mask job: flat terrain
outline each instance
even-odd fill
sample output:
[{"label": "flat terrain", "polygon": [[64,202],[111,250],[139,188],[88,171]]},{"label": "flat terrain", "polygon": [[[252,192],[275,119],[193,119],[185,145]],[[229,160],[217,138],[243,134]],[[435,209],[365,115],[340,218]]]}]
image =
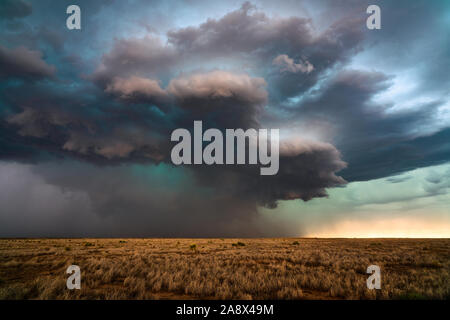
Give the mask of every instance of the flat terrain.
[{"label": "flat terrain", "polygon": [[[376,299],[450,299],[450,239],[325,239],[281,238],[276,239],[0,239],[0,299]],[[71,263],[81,267],[81,290],[67,290],[66,285],[66,269]],[[366,268],[373,263],[381,268],[381,290],[368,290],[366,284]]]}]

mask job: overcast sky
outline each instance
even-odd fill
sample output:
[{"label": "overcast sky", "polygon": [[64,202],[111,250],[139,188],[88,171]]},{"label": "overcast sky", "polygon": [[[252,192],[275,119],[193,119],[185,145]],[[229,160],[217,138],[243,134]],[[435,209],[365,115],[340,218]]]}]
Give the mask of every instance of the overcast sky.
[{"label": "overcast sky", "polygon": [[[279,1],[101,1],[7,0],[0,2],[0,237],[31,236],[187,236],[191,237],[254,236],[326,236],[335,237],[388,236],[450,237],[450,1],[283,0]],[[280,128],[280,169],[276,176],[260,176],[256,166],[173,166],[170,157],[170,133],[177,128],[192,129],[194,120],[202,120],[205,128]],[[66,29],[66,7],[77,3],[81,9],[81,30]],[[366,28],[367,8],[372,3],[381,7],[381,30],[370,30]]]}]

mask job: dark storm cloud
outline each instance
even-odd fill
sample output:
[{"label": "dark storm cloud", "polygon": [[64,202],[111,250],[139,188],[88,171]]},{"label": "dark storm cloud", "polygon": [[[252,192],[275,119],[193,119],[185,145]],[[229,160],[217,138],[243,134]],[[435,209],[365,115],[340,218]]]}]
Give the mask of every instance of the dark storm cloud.
[{"label": "dark storm cloud", "polygon": [[[88,105],[75,111],[75,106],[84,102],[74,95],[71,105],[62,106],[63,100],[56,94],[38,97],[35,92],[33,104],[40,103],[33,109],[25,96],[23,102],[15,98],[15,103],[23,106],[22,111],[7,117],[8,128],[17,127],[17,137],[31,144],[31,138],[37,141],[33,144],[43,149],[46,144],[38,144],[42,139],[48,145],[47,150],[65,156],[70,156],[100,164],[134,163],[141,162],[157,163],[161,161],[170,163],[169,153],[171,145],[169,127],[158,130],[151,123],[137,122],[135,118],[148,120],[156,116],[146,108],[137,108],[134,115],[130,112],[133,105],[119,105],[115,108],[110,104],[105,108],[98,108],[95,114],[91,115],[87,112],[94,106]],[[119,82],[109,89],[123,98],[135,96],[137,92],[148,95],[171,96],[182,109],[181,116],[175,115],[172,120],[174,127],[186,127],[191,130],[194,120],[204,120],[206,125],[220,128],[235,127],[247,128],[260,126],[258,118],[267,99],[267,93],[264,88],[266,82],[261,78],[252,78],[247,75],[220,71],[179,76],[172,80],[166,89],[162,89],[154,82],[148,79],[134,78]],[[256,211],[256,203],[275,207],[278,199],[298,199],[309,200],[314,197],[322,197],[326,195],[325,188],[336,186],[346,182],[334,174],[346,166],[340,159],[340,153],[331,145],[317,142],[297,141],[295,143],[283,142],[281,148],[280,171],[276,179],[268,179],[260,178],[258,171],[246,166],[238,169],[232,169],[217,167],[205,170],[192,168],[204,184],[219,191],[226,197],[231,194],[245,202],[253,203],[253,211]],[[217,177],[228,175],[234,177],[225,181]],[[101,124],[108,120],[107,129]],[[16,97],[15,93],[10,91],[9,96]],[[98,95],[96,102],[101,101]],[[104,102],[108,101],[105,95]]]},{"label": "dark storm cloud", "polygon": [[362,153],[359,155],[349,154],[353,159],[346,159],[353,170],[342,170],[341,175],[350,181],[375,179],[400,173],[419,168],[441,164],[448,162],[450,155],[450,129],[446,129],[437,133],[423,137],[399,139],[381,147],[373,144],[371,150],[367,147],[361,146]]},{"label": "dark storm cloud", "polygon": [[235,56],[242,58],[258,59],[264,63],[270,65],[271,61],[280,54],[314,57],[315,63],[322,69],[344,58],[351,53],[363,38],[362,28],[355,28],[363,19],[344,17],[321,33],[315,32],[311,19],[300,17],[292,17],[284,18],[267,16],[264,12],[256,10],[256,7],[247,2],[238,10],[233,11],[218,19],[211,19],[197,27],[189,27],[168,32],[168,42],[185,54],[209,56],[213,58]]},{"label": "dark storm cloud", "polygon": [[[131,75],[148,76],[169,75],[179,68],[187,64],[201,64],[205,61],[239,59],[249,66],[254,73],[266,76],[271,86],[272,99],[284,98],[298,94],[314,85],[322,72],[339,62],[345,61],[360,48],[358,46],[363,38],[363,32],[359,27],[364,21],[360,18],[343,18],[321,33],[315,32],[310,19],[297,17],[283,18],[271,18],[262,12],[255,10],[254,6],[247,2],[240,9],[232,11],[219,19],[211,19],[197,27],[188,27],[167,32],[168,43],[164,43],[151,35],[141,38],[120,39],[116,41],[111,51],[103,56],[101,63],[92,78],[104,87],[116,77],[127,77]],[[312,64],[313,68],[308,74],[271,72],[272,61],[281,55],[286,55],[290,58],[305,60]]]},{"label": "dark storm cloud", "polygon": [[[251,203],[275,207],[278,200],[298,199],[309,200],[315,197],[323,197],[327,195],[325,189],[345,184],[345,181],[334,173],[345,168],[345,163],[340,160],[340,153],[331,145],[318,142],[296,140],[282,142],[280,160],[280,170],[275,178],[260,177],[256,169],[246,166],[239,168],[222,168],[218,167],[210,168],[188,168],[193,170],[201,183],[213,188],[224,196],[231,195],[245,203],[245,199]],[[165,92],[174,98],[177,105],[184,110],[183,117],[174,120],[178,126],[191,128],[194,120],[203,120],[206,126],[222,128],[236,127],[240,128],[261,127],[257,117],[263,112],[262,106],[267,102],[266,82],[261,78],[252,78],[244,74],[235,74],[223,71],[212,71],[212,72],[183,75],[171,80],[167,88],[163,90],[153,80],[140,78],[136,79],[130,79],[122,83],[121,90],[116,90],[118,94],[132,94],[161,95]],[[252,211],[257,211],[255,206]]]},{"label": "dark storm cloud", "polygon": [[121,39],[116,41],[112,50],[104,55],[101,63],[98,67],[93,77],[99,84],[105,86],[117,76],[126,77],[131,75],[140,76],[150,75],[155,76],[164,72],[167,73],[174,66],[175,62],[178,57],[176,51],[170,46],[164,45],[160,39],[152,36],[146,36],[145,38],[139,39],[135,38],[125,39]]},{"label": "dark storm cloud", "polygon": [[262,12],[254,11],[255,7],[246,1],[239,10],[232,11],[219,19],[211,19],[197,27],[189,27],[182,29],[168,32],[168,41],[176,47],[185,52],[204,55],[219,56],[241,54],[249,54],[259,50],[258,55],[270,54],[279,47],[288,47],[294,49],[300,49],[305,47],[312,43],[313,39],[311,33],[311,23],[310,19],[293,17],[289,18],[269,18]]},{"label": "dark storm cloud", "polygon": [[[42,139],[55,150],[65,155],[71,155],[94,161],[115,160],[120,162],[149,161],[169,161],[170,132],[179,127],[192,127],[193,120],[203,120],[220,128],[259,126],[257,119],[267,98],[264,79],[252,78],[244,74],[237,74],[221,71],[208,72],[180,76],[172,80],[166,89],[161,88],[156,80],[136,77],[116,78],[103,92],[97,88],[87,86],[75,91],[54,89],[51,84],[27,85],[5,89],[5,102],[13,109],[4,120],[3,127],[9,130],[16,128],[16,135],[24,142],[28,138]],[[158,110],[167,111],[167,114],[161,114]]]},{"label": "dark storm cloud", "polygon": [[[4,207],[9,217],[2,226],[1,232],[8,235],[11,229],[22,229],[18,235],[29,235],[30,224],[35,223],[49,235],[58,236],[82,235],[121,236],[239,236],[280,236],[290,230],[289,226],[267,221],[257,213],[257,205],[274,206],[278,199],[306,199],[326,195],[324,188],[343,184],[343,180],[332,173],[344,166],[335,148],[330,145],[303,141],[293,141],[282,146],[282,171],[279,177],[259,177],[257,171],[250,167],[237,169],[223,170],[216,168],[171,168],[165,164],[155,167],[99,166],[73,161],[48,162],[30,166],[0,163],[0,188],[3,197],[10,197]],[[28,215],[29,210],[24,209],[20,202],[25,197],[29,203],[35,201],[37,196],[42,204],[36,207],[21,228],[16,225],[11,213],[21,217]],[[56,209],[48,205],[52,200],[58,202]],[[11,175],[19,175],[21,179],[11,179]],[[35,217],[41,217],[41,222],[35,221]]]},{"label": "dark storm cloud", "polygon": [[48,65],[42,58],[42,52],[31,50],[24,47],[19,47],[11,49],[0,45],[0,78],[11,78],[34,79],[49,77],[51,77],[55,74],[56,70],[55,66]]},{"label": "dark storm cloud", "polygon": [[[167,33],[170,42],[176,47],[196,55],[229,56],[237,55],[241,59],[249,58],[250,65],[256,63],[259,68],[269,68],[269,73],[266,75],[271,86],[273,95],[272,99],[276,99],[278,95],[282,95],[283,99],[300,93],[311,87],[316,83],[321,72],[340,62],[344,61],[358,50],[358,45],[363,38],[363,31],[358,27],[362,22],[361,18],[343,18],[321,33],[315,31],[309,18],[292,17],[288,18],[271,18],[259,11],[253,12],[254,7],[246,2],[240,9],[232,12],[217,20],[211,19],[198,27],[191,27]],[[288,74],[279,72],[271,73],[270,68],[272,61],[281,55],[285,55],[296,60],[306,60],[313,66],[313,70],[305,74],[299,73],[292,73]]]},{"label": "dark storm cloud", "polygon": [[[273,177],[274,182],[268,184],[273,193],[272,200],[275,201],[279,198],[286,200],[295,199],[301,199],[306,201],[316,197],[323,197],[327,196],[326,188],[330,188],[344,185],[347,182],[341,177],[335,174],[348,166],[345,162],[341,160],[341,154],[334,146],[328,143],[313,141],[306,141],[298,138],[280,142],[280,174]],[[279,195],[281,189],[283,196]]]},{"label": "dark storm cloud", "polygon": [[191,125],[195,119],[211,121],[220,128],[234,127],[245,128],[259,126],[258,117],[267,101],[266,83],[263,78],[251,77],[246,74],[217,70],[208,72],[196,72],[188,74],[183,74],[170,80],[166,88],[162,88],[160,81],[148,78],[133,76],[126,78],[115,77],[107,86],[105,91],[123,102],[152,104],[156,106],[162,111],[168,113],[175,107],[180,107],[183,113],[182,117],[178,117],[177,126]]},{"label": "dark storm cloud", "polygon": [[[287,226],[266,220],[259,215],[253,203],[245,199],[238,199],[229,194],[221,194],[190,181],[187,175],[178,170],[170,169],[163,174],[157,172],[160,168],[102,167],[98,167],[85,163],[65,161],[57,163],[43,163],[32,166],[14,163],[0,163],[0,199],[3,209],[0,218],[0,235],[5,236],[43,236],[68,237],[72,236],[135,237],[154,236],[177,237],[211,237],[232,236],[237,237],[280,236],[286,233]],[[171,181],[169,188],[166,180],[170,176],[177,181]],[[36,202],[36,206],[31,210],[26,206]],[[194,188],[200,191],[195,193],[185,191]],[[147,170],[142,172],[134,170]]]},{"label": "dark storm cloud", "polygon": [[32,6],[28,2],[21,0],[3,0],[0,4],[0,18],[5,19],[23,18],[31,14],[32,12]]},{"label": "dark storm cloud", "polygon": [[[373,179],[395,174],[403,167],[404,171],[419,167],[424,158],[424,152],[431,150],[431,146],[420,149],[414,146],[418,136],[418,132],[425,132],[434,126],[438,118],[438,109],[445,101],[436,101],[428,102],[416,108],[393,112],[389,112],[390,105],[381,105],[373,101],[377,94],[390,87],[392,78],[382,73],[352,70],[344,70],[338,73],[322,86],[321,91],[309,98],[304,99],[297,106],[287,105],[285,110],[289,117],[302,127],[306,127],[312,123],[317,128],[324,128],[332,143],[336,145],[343,154],[345,161],[349,163],[349,169],[342,172],[343,176],[350,181]],[[405,163],[416,163],[412,166],[406,166]]]},{"label": "dark storm cloud", "polygon": [[272,208],[277,207],[278,200],[292,200],[299,199],[306,201],[319,197],[327,197],[326,189],[345,185],[346,181],[335,173],[345,168],[346,164],[341,158],[339,151],[332,144],[294,138],[280,141],[280,149],[279,172],[273,176],[259,176],[259,169],[251,166],[228,166],[220,170],[209,167],[196,167],[192,168],[203,185],[212,186],[217,190],[226,194],[232,194],[235,199],[252,199],[255,204]]},{"label": "dark storm cloud", "polygon": [[211,125],[220,128],[254,128],[260,126],[258,119],[263,107],[267,101],[267,93],[265,89],[266,83],[264,79],[260,78],[252,78],[245,74],[235,74],[228,72],[218,70],[206,73],[198,73],[187,76],[183,75],[174,79],[169,83],[168,92],[175,98],[176,102],[186,113],[182,124],[190,126],[195,119],[209,121]]},{"label": "dark storm cloud", "polygon": [[4,132],[15,132],[9,136],[10,141],[36,147],[42,150],[61,156],[73,157],[101,164],[112,163],[139,161],[159,162],[166,155],[168,146],[161,151],[159,145],[167,145],[169,129],[164,126],[165,121],[156,109],[151,109],[141,106],[117,104],[107,96],[95,88],[83,87],[79,91],[51,89],[51,84],[42,84],[33,86],[27,85],[9,88],[5,92],[5,101],[14,110],[0,126]]},{"label": "dark storm cloud", "polygon": [[[34,233],[30,224],[21,235],[110,235],[159,236],[282,235],[288,227],[271,225],[257,214],[259,206],[275,207],[279,200],[301,199],[305,201],[327,195],[327,188],[339,187],[350,181],[383,177],[421,166],[442,162],[450,158],[449,129],[437,120],[439,108],[447,101],[444,95],[424,100],[410,108],[394,110],[395,102],[378,102],[377,95],[394,86],[396,75],[386,71],[362,71],[349,68],[357,56],[378,47],[379,35],[393,29],[387,25],[378,33],[369,33],[365,27],[365,6],[359,2],[339,2],[340,8],[326,1],[315,4],[319,8],[327,4],[330,8],[320,13],[320,25],[304,12],[293,12],[291,17],[271,15],[247,3],[222,15],[159,35],[152,29],[150,33],[130,36],[135,29],[121,31],[121,27],[134,23],[121,19],[128,2],[82,2],[84,19],[82,32],[69,32],[50,25],[37,25],[38,13],[20,20],[24,24],[0,31],[0,160],[28,162],[34,165],[0,163],[2,204],[9,203],[0,217],[0,234],[10,235],[21,228],[16,216],[35,221],[40,233]],[[170,159],[170,132],[180,127],[192,130],[193,120],[202,120],[205,128],[279,128],[289,130],[280,145],[280,168],[277,176],[260,176],[257,166],[196,166],[172,167]],[[401,15],[401,5],[390,4],[385,22],[398,21],[403,49],[413,40],[417,42],[412,59],[420,62],[420,74],[436,73],[435,81],[424,76],[422,87],[441,93],[448,79],[445,75],[446,49],[436,49],[433,63],[429,64],[423,52],[417,49],[424,38],[419,41],[407,32],[407,19]],[[400,66],[402,59],[410,59],[397,45],[391,44],[376,60]],[[66,3],[41,1],[52,14],[64,12]],[[417,23],[424,25],[427,19],[438,15],[433,7],[422,17],[417,9],[423,5],[411,8],[418,16]],[[32,211],[19,204],[24,196],[37,206]],[[15,190],[8,192],[8,172],[17,173],[13,178]],[[44,218],[45,224],[32,219],[31,211]],[[104,16],[100,9],[106,3],[112,6]],[[136,1],[135,7],[147,9],[148,3]],[[319,132],[318,137],[307,139],[309,131]],[[437,29],[434,19],[429,31]],[[377,70],[376,64],[363,69]]]}]

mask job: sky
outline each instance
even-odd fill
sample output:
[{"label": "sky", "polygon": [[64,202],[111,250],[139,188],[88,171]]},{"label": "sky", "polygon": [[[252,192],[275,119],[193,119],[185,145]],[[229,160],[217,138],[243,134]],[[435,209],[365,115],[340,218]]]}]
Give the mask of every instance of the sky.
[{"label": "sky", "polygon": [[[99,0],[95,1],[5,0],[0,3],[0,237],[254,237],[287,236],[334,237],[450,237],[450,2],[445,0],[421,1],[364,0],[194,1]],[[276,128],[280,130],[280,163],[277,175],[261,176],[257,167],[250,165],[174,165],[171,161],[171,132],[178,128],[192,129],[194,120],[202,120],[204,128]],[[66,26],[67,6],[74,4],[81,8],[81,30],[69,30]],[[381,8],[381,30],[368,30],[366,8],[373,3]]]}]

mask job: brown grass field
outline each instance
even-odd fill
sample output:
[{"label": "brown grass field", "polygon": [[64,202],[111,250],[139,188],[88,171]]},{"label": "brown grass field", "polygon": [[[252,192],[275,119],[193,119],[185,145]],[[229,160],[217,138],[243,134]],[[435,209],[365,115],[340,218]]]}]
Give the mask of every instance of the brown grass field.
[{"label": "brown grass field", "polygon": [[[450,239],[340,239],[281,238],[275,239],[0,239],[0,299],[450,299]],[[67,290],[66,285],[66,269],[71,263],[81,267],[81,290]],[[381,267],[381,290],[368,290],[366,284],[366,268],[373,263]]]}]

